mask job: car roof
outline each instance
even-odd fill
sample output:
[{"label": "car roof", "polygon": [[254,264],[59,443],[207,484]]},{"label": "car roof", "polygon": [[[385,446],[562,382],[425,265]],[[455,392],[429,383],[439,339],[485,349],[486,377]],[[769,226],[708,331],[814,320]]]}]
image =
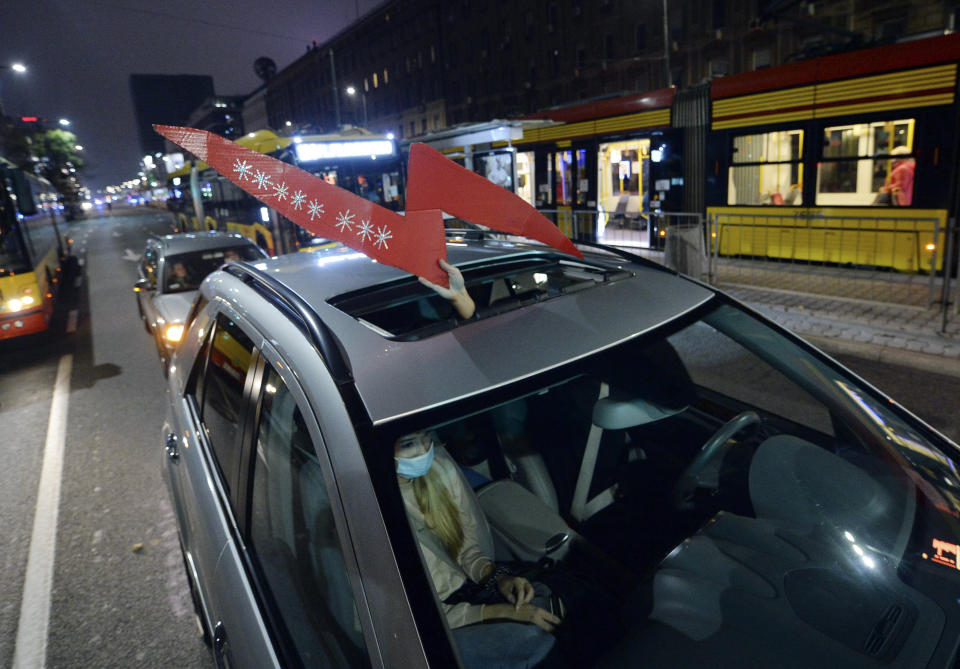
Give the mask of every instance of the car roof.
[{"label": "car roof", "polygon": [[201,250],[248,245],[255,245],[251,240],[237,233],[228,233],[217,231],[202,231],[165,235],[153,238],[163,249],[164,254],[169,255]]},{"label": "car roof", "polygon": [[[613,256],[588,255],[586,262],[599,266],[628,269],[620,280],[597,284],[592,288],[504,311],[478,320],[472,320],[424,338],[402,341],[333,305],[341,295],[398,282],[420,286],[407,272],[375,262],[359,252],[341,246],[324,253],[292,254],[252,264],[263,273],[285,285],[307,303],[338,340],[349,362],[358,391],[375,425],[513,382],[618,344],[686,314],[715,296],[714,290],[651,264],[634,264]],[[542,246],[493,241],[448,244],[448,260],[466,273],[475,264],[558,258],[573,264],[580,261]]]}]

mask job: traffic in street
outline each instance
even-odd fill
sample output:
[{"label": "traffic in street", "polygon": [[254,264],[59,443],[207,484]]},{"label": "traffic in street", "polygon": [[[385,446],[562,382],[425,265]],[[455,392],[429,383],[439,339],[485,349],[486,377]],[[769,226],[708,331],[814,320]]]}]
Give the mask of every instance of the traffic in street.
[{"label": "traffic in street", "polygon": [[[130,208],[128,213],[76,222],[68,229],[83,271],[76,281],[74,299],[44,339],[2,342],[0,350],[0,423],[3,427],[5,465],[0,470],[0,516],[7,537],[0,562],[0,666],[32,666],[32,654],[45,646],[47,667],[204,667],[212,664],[195,619],[178,542],[176,522],[161,478],[159,436],[164,410],[164,381],[153,340],[144,333],[131,288],[136,278],[136,264],[148,235],[170,232],[170,215],[155,210]],[[49,610],[49,625],[37,626],[44,606]],[[15,647],[20,664],[14,664]]]}]

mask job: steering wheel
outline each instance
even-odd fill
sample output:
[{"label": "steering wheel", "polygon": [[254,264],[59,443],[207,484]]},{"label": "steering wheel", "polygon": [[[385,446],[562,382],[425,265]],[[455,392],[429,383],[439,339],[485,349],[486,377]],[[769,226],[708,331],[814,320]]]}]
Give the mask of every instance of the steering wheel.
[{"label": "steering wheel", "polygon": [[697,487],[709,487],[715,489],[719,486],[720,465],[727,450],[726,446],[733,436],[750,426],[762,422],[760,417],[755,411],[745,411],[732,418],[719,428],[705,443],[694,459],[681,474],[673,490],[672,497],[675,508],[686,509],[693,508],[690,499]]}]

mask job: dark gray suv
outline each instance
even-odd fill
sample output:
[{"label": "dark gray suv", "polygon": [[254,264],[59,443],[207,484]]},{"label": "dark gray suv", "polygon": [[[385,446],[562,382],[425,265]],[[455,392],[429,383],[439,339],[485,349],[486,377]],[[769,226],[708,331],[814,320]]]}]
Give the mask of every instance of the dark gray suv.
[{"label": "dark gray suv", "polygon": [[[169,414],[163,430],[164,469],[179,522],[180,541],[197,608],[219,666],[346,666],[417,667],[484,666],[466,651],[464,627],[450,621],[451,598],[441,598],[427,569],[427,552],[406,509],[395,451],[405,434],[428,434],[469,483],[471,500],[483,511],[477,540],[495,562],[593,576],[581,594],[573,577],[555,634],[577,636],[576,619],[602,608],[618,622],[601,637],[580,637],[585,663],[603,667],[954,667],[960,630],[960,484],[957,446],[831,359],[717,291],[633,256],[593,248],[582,261],[539,246],[465,239],[447,245],[450,262],[461,270],[477,313],[466,321],[414,277],[347,250],[280,257],[261,264],[231,263],[207,278],[169,370]],[[544,662],[564,665],[559,644]]]}]

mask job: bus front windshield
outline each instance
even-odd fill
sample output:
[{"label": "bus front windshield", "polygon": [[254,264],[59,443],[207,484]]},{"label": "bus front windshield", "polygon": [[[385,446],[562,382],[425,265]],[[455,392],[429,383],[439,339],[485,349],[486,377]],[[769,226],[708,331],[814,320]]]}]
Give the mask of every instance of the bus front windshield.
[{"label": "bus front windshield", "polygon": [[[0,276],[30,271],[31,267],[27,256],[19,226],[5,221],[0,221]],[[0,209],[0,214],[4,213]]]}]

